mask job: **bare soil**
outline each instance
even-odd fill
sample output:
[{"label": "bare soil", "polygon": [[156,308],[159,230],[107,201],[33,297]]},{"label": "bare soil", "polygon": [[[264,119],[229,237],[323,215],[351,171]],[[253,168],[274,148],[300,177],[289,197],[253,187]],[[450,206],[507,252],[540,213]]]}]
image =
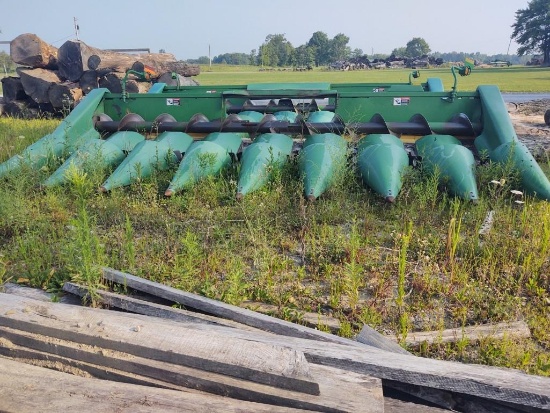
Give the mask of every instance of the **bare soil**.
[{"label": "bare soil", "polygon": [[508,111],[512,120],[514,127],[519,139],[527,145],[535,157],[546,160],[550,157],[550,126],[546,125],[544,121],[544,114],[550,107],[550,99],[545,99],[541,100],[537,100],[520,103],[507,103]]}]

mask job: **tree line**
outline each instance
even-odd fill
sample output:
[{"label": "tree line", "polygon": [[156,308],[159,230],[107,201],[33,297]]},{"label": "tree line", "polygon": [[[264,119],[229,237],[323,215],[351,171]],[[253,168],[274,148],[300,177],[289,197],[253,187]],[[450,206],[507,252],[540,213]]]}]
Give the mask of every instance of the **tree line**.
[{"label": "tree line", "polygon": [[[489,55],[478,52],[471,53],[459,52],[437,52],[431,53],[430,45],[422,38],[417,37],[412,39],[404,46],[393,49],[390,55],[384,54],[366,54],[359,48],[352,49],[348,45],[350,38],[341,32],[331,39],[324,31],[316,31],[305,44],[295,47],[286,38],[284,34],[269,34],[258,48],[246,53],[236,52],[217,55],[211,61],[215,64],[242,65],[251,65],[271,67],[302,67],[327,66],[337,61],[356,60],[384,60],[394,56],[413,59],[427,54],[436,59],[441,59],[446,62],[456,62],[463,61],[465,57],[471,57],[479,63],[489,63],[495,61],[508,61],[512,64],[526,64],[530,62],[533,54],[541,54],[541,64],[550,65],[550,0],[530,0],[526,9],[519,9],[516,13],[516,22],[512,25],[513,31],[511,38],[520,45],[517,55],[500,54],[494,55]],[[13,72],[15,65],[8,54],[2,51],[0,55],[0,71]],[[211,59],[207,56],[202,56],[197,59],[188,59],[188,63],[209,64]]]},{"label": "tree line", "polygon": [[[497,61],[507,61],[513,64],[526,64],[531,60],[532,54],[541,54],[541,64],[550,65],[550,0],[530,0],[526,9],[519,9],[516,13],[516,21],[512,26],[513,32],[510,40],[514,39],[520,46],[517,55],[500,54],[494,55],[488,55],[477,52],[471,53],[456,52],[442,53],[438,52],[432,53],[429,45],[423,38],[417,37],[412,39],[404,46],[395,48],[390,55],[366,55],[360,48],[352,49],[348,45],[350,38],[344,34],[340,33],[331,38],[323,31],[316,31],[305,44],[295,47],[286,38],[284,34],[269,34],[258,49],[254,49],[249,53],[227,53],[216,56],[212,59],[212,63],[219,64],[242,65],[253,65],[271,67],[302,67],[325,66],[338,61],[387,59],[393,57],[413,59],[430,54],[434,58],[450,62],[463,61],[465,57],[473,57],[477,62],[486,63]],[[207,56],[203,56],[198,59],[187,60],[192,63],[207,64],[211,61]]]}]

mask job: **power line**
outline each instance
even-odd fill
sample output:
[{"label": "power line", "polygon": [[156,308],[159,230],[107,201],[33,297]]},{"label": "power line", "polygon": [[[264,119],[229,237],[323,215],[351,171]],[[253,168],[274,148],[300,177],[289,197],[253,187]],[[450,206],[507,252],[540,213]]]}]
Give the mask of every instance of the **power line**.
[{"label": "power line", "polygon": [[68,39],[72,37],[73,36],[72,34],[68,36],[61,39],[57,40],[53,42],[50,43],[52,44],[58,43],[60,42]]}]

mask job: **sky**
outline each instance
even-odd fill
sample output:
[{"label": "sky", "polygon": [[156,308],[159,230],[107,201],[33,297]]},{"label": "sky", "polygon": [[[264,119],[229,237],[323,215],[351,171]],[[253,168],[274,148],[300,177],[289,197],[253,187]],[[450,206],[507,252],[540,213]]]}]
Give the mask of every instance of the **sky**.
[{"label": "sky", "polygon": [[[395,48],[404,47],[409,40],[418,37],[425,39],[433,52],[460,52],[489,54],[515,54],[518,46],[514,41],[510,41],[516,10],[527,8],[529,0],[378,0],[281,0],[277,1],[247,0],[113,0],[26,0],[22,3],[12,0],[0,0],[0,41],[8,41],[24,33],[33,33],[53,46],[60,47],[65,41],[76,38],[74,23],[75,17],[79,28],[78,39],[91,46],[101,49],[124,48],[150,48],[153,53],[162,49],[182,60],[234,52],[249,53],[260,46],[269,34],[283,34],[294,47],[307,43],[315,31],[323,31],[332,39],[339,32],[351,38],[348,44],[352,49],[360,48],[368,55],[375,53],[389,54]],[[0,45],[0,49],[9,53],[9,45]]]}]

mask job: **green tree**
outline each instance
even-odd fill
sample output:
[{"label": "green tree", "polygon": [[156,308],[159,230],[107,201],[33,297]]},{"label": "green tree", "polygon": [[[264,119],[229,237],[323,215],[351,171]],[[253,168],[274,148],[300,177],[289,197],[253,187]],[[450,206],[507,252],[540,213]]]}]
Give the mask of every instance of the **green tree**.
[{"label": "green tree", "polygon": [[391,55],[398,57],[403,57],[407,56],[407,52],[406,47],[400,47],[392,50]]},{"label": "green tree", "polygon": [[419,57],[430,53],[431,50],[427,42],[423,38],[417,37],[409,41],[406,46],[406,56],[413,58]]},{"label": "green tree", "polygon": [[330,61],[330,52],[329,48],[330,44],[330,41],[326,33],[320,31],[316,31],[311,37],[307,44],[308,47],[312,48],[314,54],[315,66],[327,65]]},{"label": "green tree", "polygon": [[355,58],[359,58],[363,56],[364,54],[363,50],[359,48],[356,48],[351,51],[350,57]]},{"label": "green tree", "polygon": [[290,42],[286,39],[284,34],[271,34],[266,37],[265,42],[259,47],[259,63],[265,66],[276,66],[280,67],[291,64],[293,51],[294,49]]},{"label": "green tree", "polygon": [[302,45],[294,49],[293,59],[293,63],[295,66],[302,67],[315,66],[315,52],[314,48],[306,45]]},{"label": "green tree", "polygon": [[256,51],[256,49],[252,49],[249,55],[249,64],[252,65],[256,65],[258,61]]},{"label": "green tree", "polygon": [[226,53],[214,57],[212,60],[213,63],[218,64],[241,65],[247,65],[250,60],[250,56],[245,53]]},{"label": "green tree", "polygon": [[208,56],[200,56],[199,58],[195,59],[189,59],[185,60],[189,63],[194,64],[201,64],[205,65],[210,63],[210,60]]},{"label": "green tree", "polygon": [[339,32],[330,42],[329,47],[329,51],[330,61],[332,62],[336,61],[345,60],[349,58],[352,50],[348,47],[349,37]]},{"label": "green tree", "polygon": [[8,53],[1,51],[0,54],[0,72],[2,72],[6,74],[15,70],[15,64]]},{"label": "green tree", "polygon": [[516,21],[512,26],[514,30],[511,37],[521,46],[518,49],[518,55],[522,56],[531,52],[539,52],[543,54],[543,65],[550,65],[550,0],[531,0],[526,9],[519,9],[516,13]]}]

